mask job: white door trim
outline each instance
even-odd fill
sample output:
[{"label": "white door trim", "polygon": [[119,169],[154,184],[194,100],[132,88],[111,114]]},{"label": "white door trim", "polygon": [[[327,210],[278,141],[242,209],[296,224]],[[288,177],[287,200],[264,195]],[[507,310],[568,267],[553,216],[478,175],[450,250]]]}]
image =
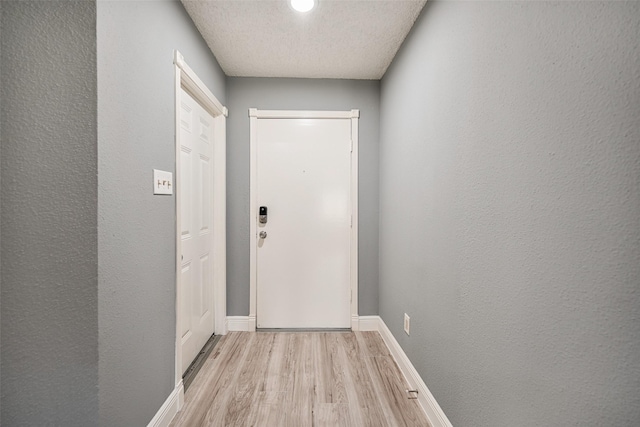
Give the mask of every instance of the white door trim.
[{"label": "white door trim", "polygon": [[287,119],[297,118],[304,119],[344,119],[359,118],[359,110],[341,111],[309,111],[287,110],[258,110],[253,108],[249,110],[250,117],[262,118]]},{"label": "white door trim", "polygon": [[291,118],[326,119],[331,118],[351,120],[351,136],[352,144],[351,167],[351,204],[352,224],[350,236],[350,277],[351,299],[351,322],[352,330],[358,330],[359,326],[358,317],[358,130],[359,110],[341,111],[296,111],[262,110],[249,108],[250,126],[250,240],[250,309],[248,330],[256,331],[257,291],[257,194],[256,190],[257,176],[257,138],[256,131],[257,120],[263,118]]},{"label": "white door trim", "polygon": [[175,155],[176,181],[174,187],[176,198],[176,228],[175,233],[176,273],[176,314],[175,383],[178,387],[182,381],[182,353],[180,344],[181,340],[181,306],[179,287],[181,261],[180,256],[181,231],[180,186],[177,181],[180,176],[180,116],[180,93],[181,87],[202,105],[214,118],[213,166],[214,172],[212,222],[214,231],[212,244],[214,269],[213,268],[214,330],[216,335],[225,335],[226,331],[226,118],[228,111],[185,62],[183,57],[176,49],[174,53],[175,75]]}]

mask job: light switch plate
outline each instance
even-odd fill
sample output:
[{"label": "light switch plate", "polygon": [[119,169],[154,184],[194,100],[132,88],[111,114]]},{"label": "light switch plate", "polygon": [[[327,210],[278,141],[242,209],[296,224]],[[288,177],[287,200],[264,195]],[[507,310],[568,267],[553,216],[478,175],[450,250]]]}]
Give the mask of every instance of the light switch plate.
[{"label": "light switch plate", "polygon": [[170,172],[159,170],[153,169],[153,177],[154,195],[173,195],[173,190],[172,173]]}]

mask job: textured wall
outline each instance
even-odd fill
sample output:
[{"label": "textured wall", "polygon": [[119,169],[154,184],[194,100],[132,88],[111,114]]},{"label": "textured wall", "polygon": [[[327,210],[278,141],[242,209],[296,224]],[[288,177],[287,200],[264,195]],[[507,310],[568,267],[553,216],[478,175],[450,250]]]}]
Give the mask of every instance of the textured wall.
[{"label": "textured wall", "polygon": [[1,93],[2,105],[0,120],[2,131],[1,251],[2,275],[2,424],[8,426],[33,426],[40,425],[95,426],[98,412],[97,223],[95,3],[89,2],[2,1]]},{"label": "textured wall", "polygon": [[[429,2],[381,84],[380,254],[380,313],[455,426],[637,426],[640,419],[640,60],[640,2]],[[410,313],[412,336],[402,333],[402,313]]]},{"label": "textured wall", "polygon": [[228,78],[229,107],[227,162],[227,303],[227,315],[249,315],[249,121],[248,108],[296,110],[343,110],[360,109],[359,136],[359,314],[364,315],[378,314],[378,278],[377,274],[378,220],[378,161],[379,81],[291,79],[252,78]]},{"label": "textured wall", "polygon": [[154,168],[175,172],[175,118],[173,49],[178,49],[191,67],[221,101],[225,102],[225,77],[180,3],[176,1],[98,1],[97,6],[99,195],[98,238],[99,260],[99,338],[100,424],[104,426],[142,426],[148,423],[174,388],[175,350],[175,197],[152,195],[152,172]]},{"label": "textured wall", "polygon": [[[2,277],[1,268],[1,255],[0,258],[0,426],[2,423],[2,377],[1,373],[2,359],[2,329],[1,324],[2,314],[1,316],[2,298],[1,282]],[[2,2],[0,2],[0,88],[3,87],[2,70],[2,23],[3,19],[2,16]],[[2,108],[3,104],[2,101],[2,90],[0,89],[0,190],[1,188],[1,172],[2,132]],[[2,199],[0,194],[0,217],[1,219],[2,205]],[[2,247],[1,234],[1,225],[0,228],[0,248]]]},{"label": "textured wall", "polygon": [[[2,423],[2,377],[1,373],[2,359],[2,333],[1,321],[2,317],[1,313],[2,301],[1,278],[2,280],[1,265],[1,255],[0,258],[0,426]],[[2,20],[2,3],[0,0],[0,88],[3,87],[2,70]],[[1,168],[2,126],[2,90],[0,89],[0,190],[1,188]],[[0,196],[0,219],[2,210],[1,195]],[[0,228],[0,248],[2,247],[1,236],[1,225]]]}]

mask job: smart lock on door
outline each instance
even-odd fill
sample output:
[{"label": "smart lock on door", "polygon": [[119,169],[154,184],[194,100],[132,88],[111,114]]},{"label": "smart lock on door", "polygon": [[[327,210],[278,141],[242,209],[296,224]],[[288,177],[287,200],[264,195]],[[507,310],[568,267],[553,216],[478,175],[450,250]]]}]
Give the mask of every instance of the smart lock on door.
[{"label": "smart lock on door", "polygon": [[265,206],[260,206],[259,211],[259,223],[264,224],[268,223],[267,222],[267,207]]}]

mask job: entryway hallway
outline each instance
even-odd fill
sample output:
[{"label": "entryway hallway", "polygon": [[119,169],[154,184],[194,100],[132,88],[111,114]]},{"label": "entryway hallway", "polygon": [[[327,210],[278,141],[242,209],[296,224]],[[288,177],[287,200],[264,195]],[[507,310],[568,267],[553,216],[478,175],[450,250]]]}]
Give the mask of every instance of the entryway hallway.
[{"label": "entryway hallway", "polygon": [[185,404],[172,423],[172,427],[223,426],[313,427],[320,426],[430,426],[416,400],[409,399],[406,382],[378,332],[232,332],[222,338],[185,394]]}]

